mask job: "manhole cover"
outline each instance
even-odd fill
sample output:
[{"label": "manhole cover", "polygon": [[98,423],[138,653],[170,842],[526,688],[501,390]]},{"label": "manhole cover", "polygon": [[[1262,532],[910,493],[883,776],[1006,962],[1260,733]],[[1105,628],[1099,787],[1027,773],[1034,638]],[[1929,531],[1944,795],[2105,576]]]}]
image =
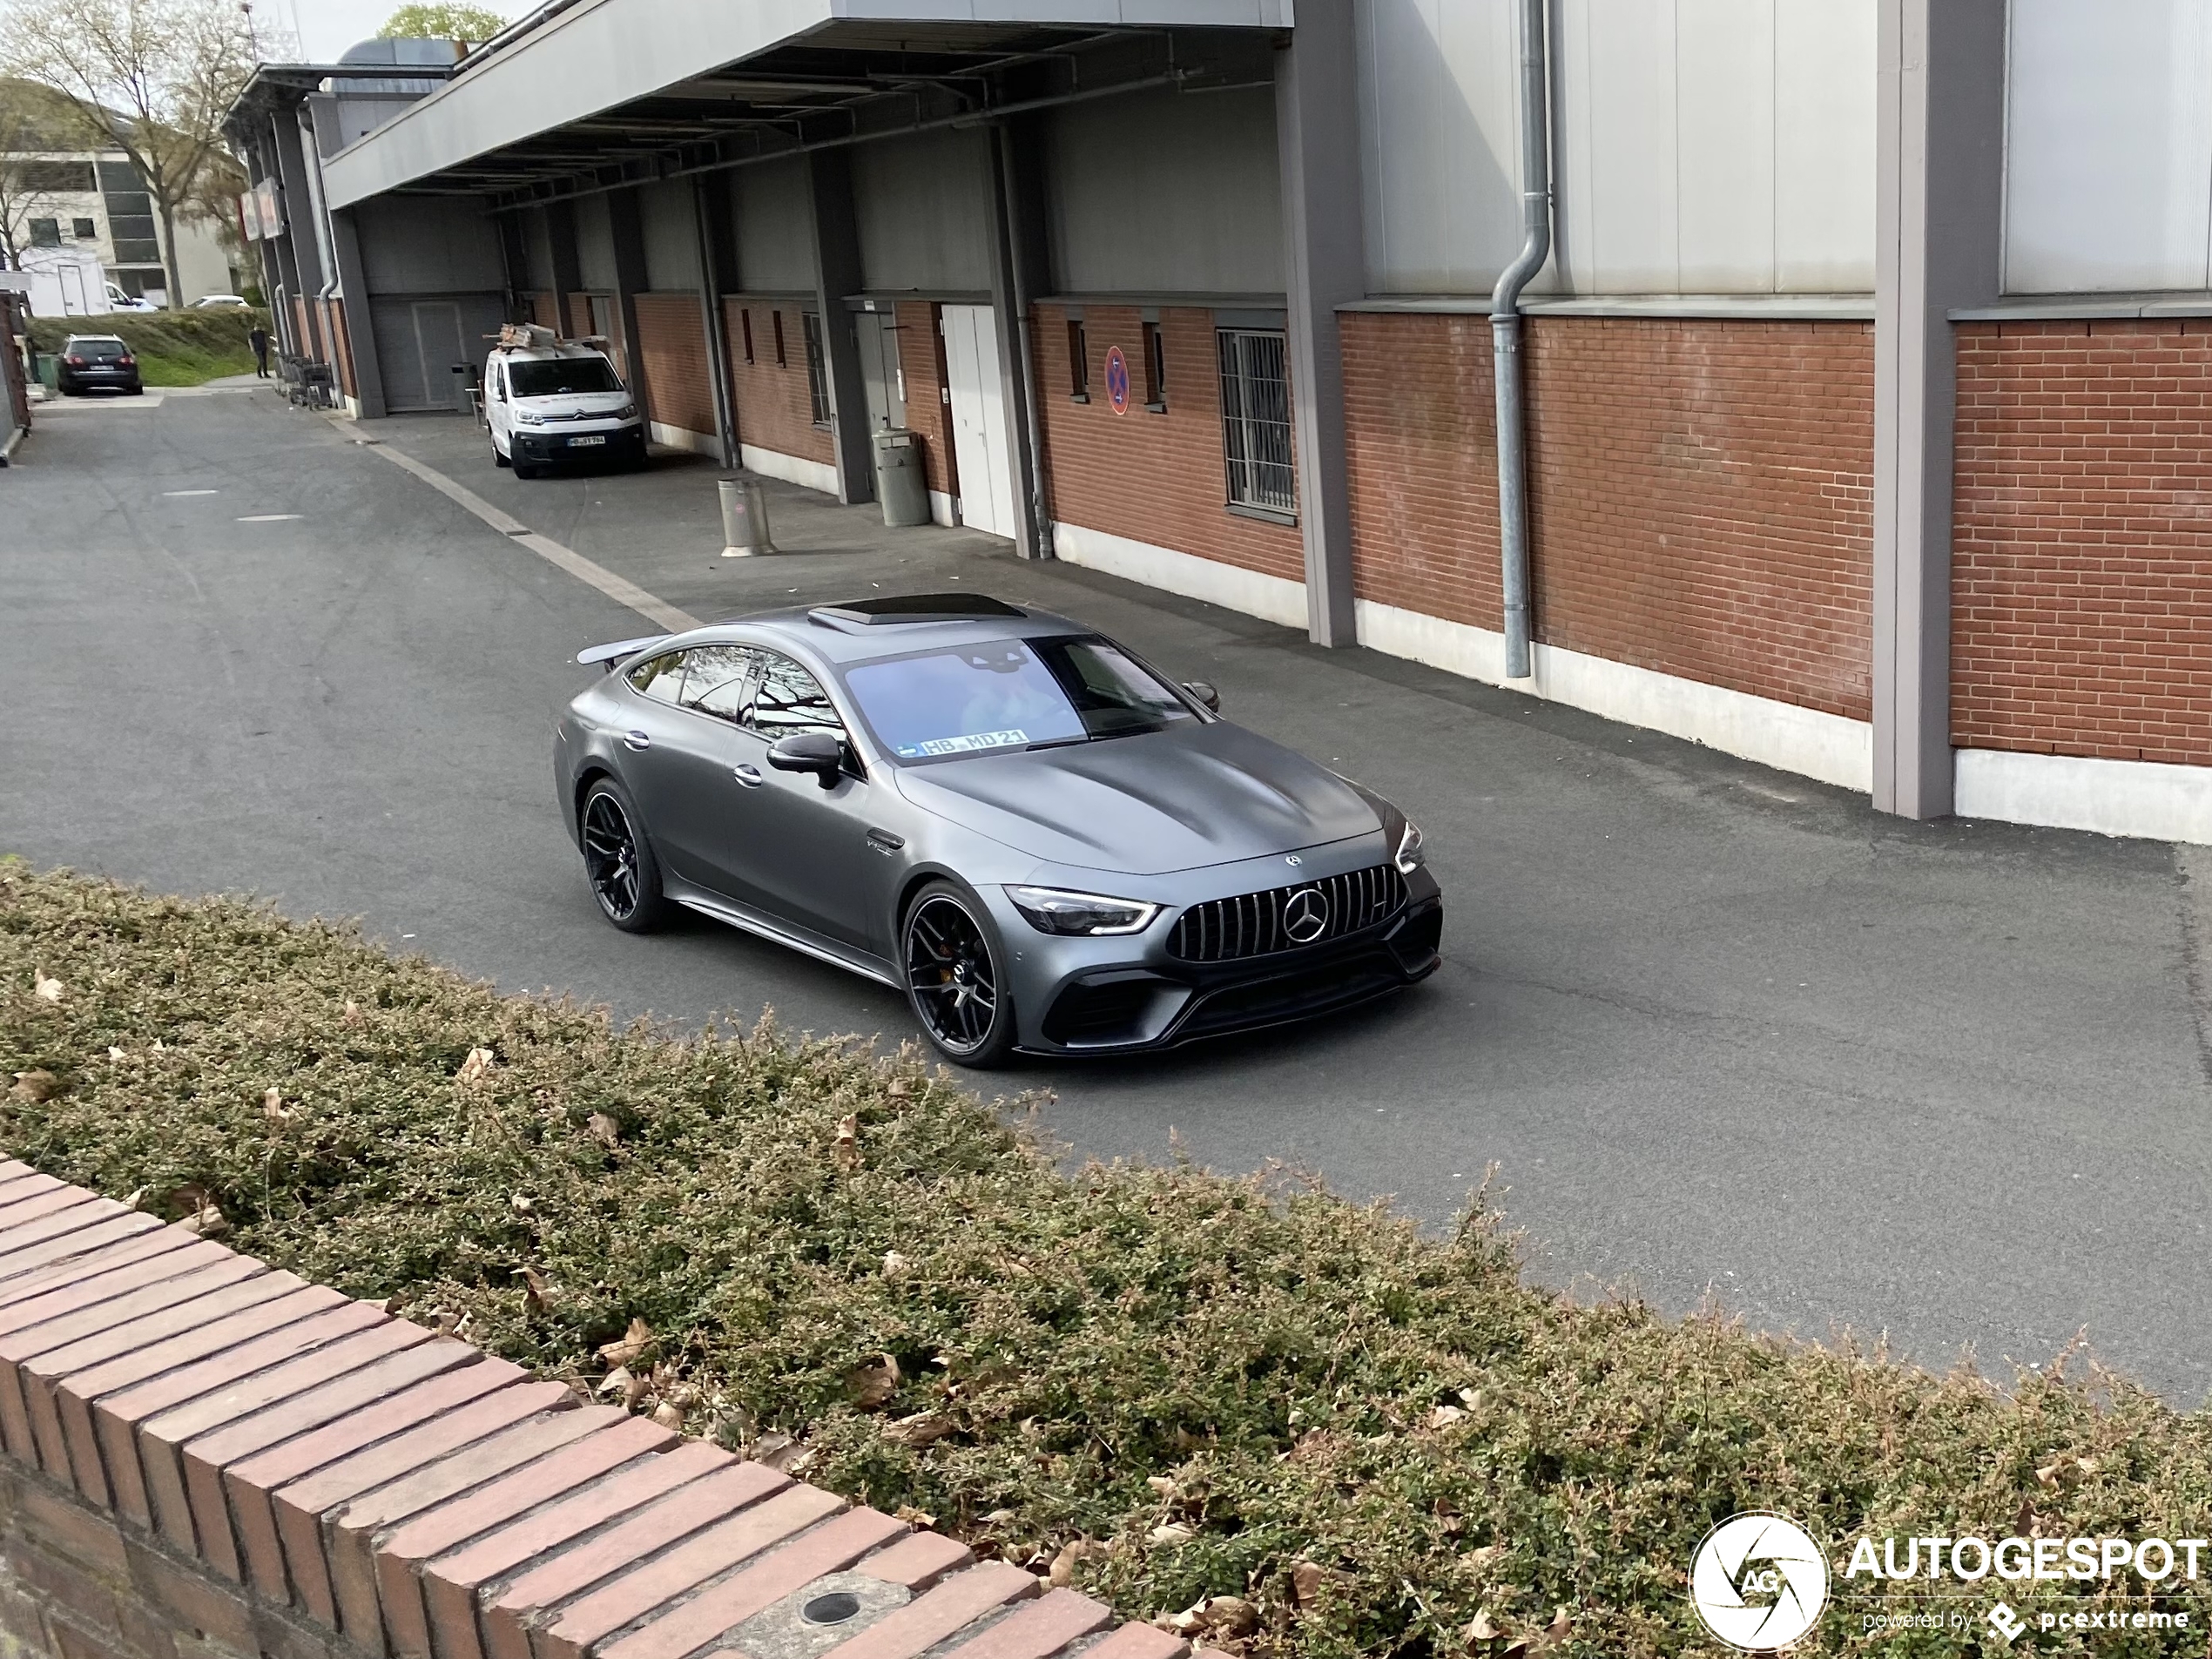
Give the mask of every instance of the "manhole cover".
[{"label": "manhole cover", "polygon": [[857,1595],[846,1592],[837,1592],[815,1597],[804,1604],[800,1610],[802,1619],[809,1623],[818,1625],[834,1625],[851,1620],[860,1609],[860,1602]]}]

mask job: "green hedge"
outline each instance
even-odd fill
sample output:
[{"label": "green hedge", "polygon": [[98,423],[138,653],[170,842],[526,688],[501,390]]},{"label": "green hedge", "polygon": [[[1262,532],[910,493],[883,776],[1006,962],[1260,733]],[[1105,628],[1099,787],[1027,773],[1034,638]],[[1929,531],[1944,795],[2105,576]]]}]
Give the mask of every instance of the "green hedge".
[{"label": "green hedge", "polygon": [[247,308],[226,307],[153,313],[128,312],[98,315],[33,319],[30,337],[41,353],[57,352],[70,334],[102,334],[119,336],[141,361],[142,378],[149,385],[189,385],[221,375],[249,372],[254,368],[247,336],[256,320],[268,327],[267,313]]},{"label": "green hedge", "polygon": [[[41,1169],[220,1233],[253,1253],[686,1426],[888,1509],[922,1513],[991,1553],[1083,1584],[1137,1615],[1175,1616],[1232,1652],[1314,1659],[1714,1652],[1685,1599],[1685,1567],[1704,1531],[1733,1511],[1778,1508],[1841,1543],[1856,1534],[2202,1535],[2212,1510],[2209,1425],[2080,1361],[1993,1385],[1964,1370],[1937,1377],[1869,1352],[1760,1338],[1721,1318],[1667,1318],[1631,1298],[1574,1303],[1525,1284],[1512,1244],[1479,1200],[1446,1238],[1294,1180],[1224,1179],[1192,1168],[1063,1167],[912,1052],[879,1062],[849,1042],[787,1044],[765,1029],[686,1035],[614,1027],[601,1011],[513,996],[240,901],[182,902],[0,860],[0,1142]],[[1860,1637],[1862,1613],[1945,1608],[1922,1582],[1829,1614],[1805,1649],[1902,1654],[1974,1652],[1974,1630]],[[2158,1604],[2190,1611],[2191,1631],[2051,1635],[2022,1642],[2037,1653],[2202,1653],[2208,1603],[2193,1585]],[[1997,1585],[2025,1612],[2144,1608],[2126,1581]]]}]

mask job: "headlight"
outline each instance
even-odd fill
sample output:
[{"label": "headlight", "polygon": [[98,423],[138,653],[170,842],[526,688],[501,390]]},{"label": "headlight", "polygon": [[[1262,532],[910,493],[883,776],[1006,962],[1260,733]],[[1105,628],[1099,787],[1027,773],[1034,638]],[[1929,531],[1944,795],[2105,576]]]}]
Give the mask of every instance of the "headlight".
[{"label": "headlight", "polygon": [[1402,873],[1410,874],[1426,862],[1422,833],[1417,825],[1408,819],[1405,823],[1393,859],[1396,867]]},{"label": "headlight", "polygon": [[631,419],[637,417],[638,411],[634,401],[623,406],[614,413],[611,418],[619,419]]},{"label": "headlight", "polygon": [[1067,935],[1126,935],[1142,932],[1160,912],[1160,905],[1082,893],[1032,887],[1006,886],[1007,895],[1033,927],[1046,934]]},{"label": "headlight", "polygon": [[518,410],[516,418],[519,423],[532,426],[544,425],[545,418],[543,415],[529,411]]}]

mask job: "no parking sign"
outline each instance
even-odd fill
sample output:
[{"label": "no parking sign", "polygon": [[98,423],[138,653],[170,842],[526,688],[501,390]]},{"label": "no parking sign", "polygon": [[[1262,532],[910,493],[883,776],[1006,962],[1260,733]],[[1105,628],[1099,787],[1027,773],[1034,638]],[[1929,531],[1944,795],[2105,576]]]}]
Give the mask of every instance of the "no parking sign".
[{"label": "no parking sign", "polygon": [[1116,415],[1125,414],[1130,403],[1130,377],[1125,355],[1117,345],[1109,348],[1105,361],[1105,381],[1109,404]]}]

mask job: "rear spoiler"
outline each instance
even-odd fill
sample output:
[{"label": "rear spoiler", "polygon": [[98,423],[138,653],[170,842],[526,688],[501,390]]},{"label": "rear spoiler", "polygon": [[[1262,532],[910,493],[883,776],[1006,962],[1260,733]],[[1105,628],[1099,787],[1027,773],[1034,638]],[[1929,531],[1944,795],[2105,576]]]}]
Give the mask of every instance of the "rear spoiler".
[{"label": "rear spoiler", "polygon": [[593,646],[578,653],[575,660],[579,664],[601,664],[610,672],[617,661],[657,644],[672,636],[663,633],[622,640]]}]

